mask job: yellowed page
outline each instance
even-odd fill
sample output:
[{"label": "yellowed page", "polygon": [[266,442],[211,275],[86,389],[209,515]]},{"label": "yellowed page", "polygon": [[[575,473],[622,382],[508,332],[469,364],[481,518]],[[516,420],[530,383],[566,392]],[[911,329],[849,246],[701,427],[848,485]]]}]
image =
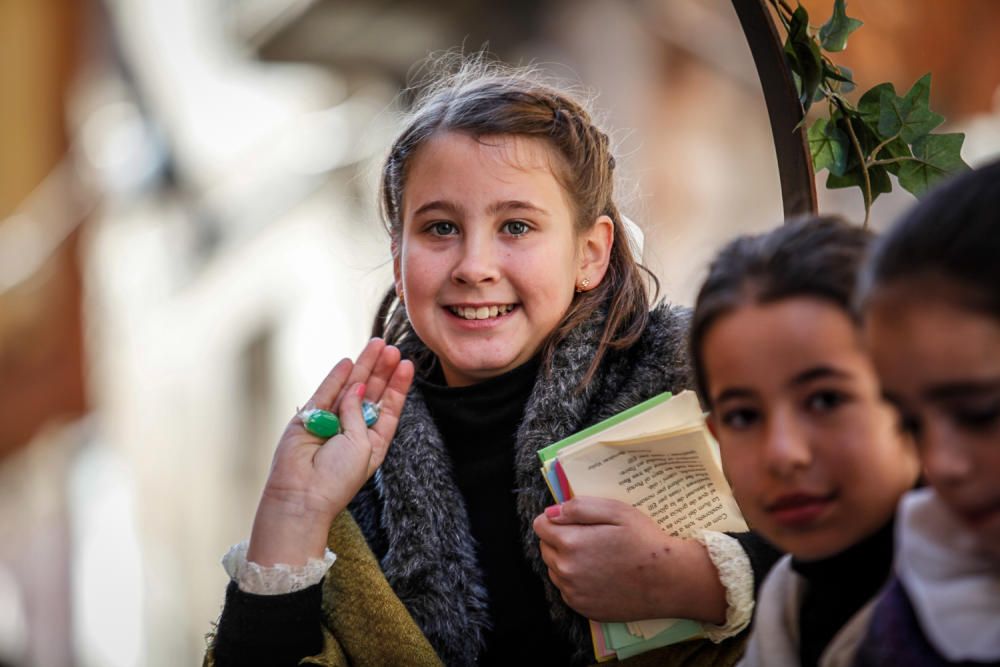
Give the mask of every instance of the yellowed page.
[{"label": "yellowed page", "polygon": [[[688,538],[704,528],[719,531],[745,531],[747,527],[718,463],[715,447],[702,423],[672,433],[652,435],[620,441],[592,443],[589,447],[577,448],[568,453],[560,452],[559,460],[575,496],[596,496],[618,500],[632,505],[654,520],[665,531],[674,536]],[[674,623],[671,618],[631,622],[628,627],[644,638],[654,636]]]}]

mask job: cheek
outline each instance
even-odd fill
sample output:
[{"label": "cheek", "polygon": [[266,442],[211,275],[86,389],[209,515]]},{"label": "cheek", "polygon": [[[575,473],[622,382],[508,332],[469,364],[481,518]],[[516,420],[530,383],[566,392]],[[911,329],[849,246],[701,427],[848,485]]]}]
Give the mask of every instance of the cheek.
[{"label": "cheek", "polygon": [[738,504],[743,508],[749,509],[754,506],[754,498],[758,482],[757,469],[754,455],[748,455],[749,448],[726,446],[720,445],[723,471],[732,489]]}]

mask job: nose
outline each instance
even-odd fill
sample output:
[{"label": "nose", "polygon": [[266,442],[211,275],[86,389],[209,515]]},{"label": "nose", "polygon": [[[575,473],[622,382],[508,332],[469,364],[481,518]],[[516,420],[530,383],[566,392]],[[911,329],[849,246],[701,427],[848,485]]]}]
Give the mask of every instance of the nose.
[{"label": "nose", "polygon": [[945,487],[958,486],[967,481],[975,468],[973,458],[967,448],[962,445],[959,434],[954,433],[951,428],[937,420],[928,420],[920,437],[921,457],[927,478],[934,486]]},{"label": "nose", "polygon": [[812,454],[807,433],[788,410],[775,410],[766,423],[764,450],[765,463],[769,472],[780,478],[785,478],[809,466],[812,460]]},{"label": "nose", "polygon": [[457,284],[476,285],[498,281],[500,274],[497,250],[492,235],[476,230],[466,234],[460,249],[460,254],[452,272],[451,279]]}]

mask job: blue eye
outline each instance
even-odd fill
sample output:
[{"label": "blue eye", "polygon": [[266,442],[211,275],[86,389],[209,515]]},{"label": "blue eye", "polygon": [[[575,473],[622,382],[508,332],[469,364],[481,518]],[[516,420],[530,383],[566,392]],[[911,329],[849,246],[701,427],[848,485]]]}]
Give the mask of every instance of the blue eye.
[{"label": "blue eye", "polygon": [[437,221],[428,226],[428,230],[433,234],[437,236],[448,236],[457,233],[457,227],[454,223],[446,221]]},{"label": "blue eye", "polygon": [[737,408],[724,411],[721,416],[721,422],[727,427],[734,430],[742,430],[750,427],[759,421],[760,415],[758,411],[750,408]]},{"label": "blue eye", "polygon": [[522,236],[530,230],[530,226],[525,221],[519,220],[512,220],[504,223],[504,227],[505,231],[513,236]]}]

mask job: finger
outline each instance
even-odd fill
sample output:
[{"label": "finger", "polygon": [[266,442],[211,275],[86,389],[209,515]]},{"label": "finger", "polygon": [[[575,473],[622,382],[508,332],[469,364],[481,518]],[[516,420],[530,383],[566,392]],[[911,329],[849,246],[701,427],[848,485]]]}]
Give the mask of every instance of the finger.
[{"label": "finger", "polygon": [[551,546],[543,542],[540,545],[540,552],[543,562],[550,568],[554,568],[557,554],[556,550]]},{"label": "finger", "polygon": [[545,513],[541,513],[535,518],[532,525],[535,533],[537,534],[543,545],[552,543],[554,535],[553,525]]},{"label": "finger", "polygon": [[379,418],[371,429],[381,442],[386,444],[391,441],[404,405],[408,391],[413,381],[414,369],[412,362],[404,360],[397,365],[389,379],[381,396]]},{"label": "finger", "polygon": [[616,500],[594,497],[581,496],[562,503],[560,512],[549,514],[550,520],[556,524],[584,524],[588,525],[599,524],[607,524],[618,525],[622,523],[628,511],[633,509],[630,505]]},{"label": "finger", "polygon": [[382,350],[369,377],[363,381],[367,385],[366,398],[374,403],[381,400],[382,395],[401,359],[399,349],[387,344]]},{"label": "finger", "polygon": [[365,346],[355,362],[351,373],[332,405],[332,412],[339,413],[341,403],[351,385],[358,383],[366,383],[386,343],[380,338],[371,338]]},{"label": "finger", "polygon": [[350,359],[345,358],[336,364],[326,376],[304,407],[306,409],[316,408],[330,410],[334,401],[345,385],[354,365]]},{"label": "finger", "polygon": [[339,416],[343,435],[345,435],[354,442],[368,445],[368,428],[364,420],[361,409],[362,398],[366,391],[366,385],[359,383],[352,383],[344,394],[340,406]]}]

